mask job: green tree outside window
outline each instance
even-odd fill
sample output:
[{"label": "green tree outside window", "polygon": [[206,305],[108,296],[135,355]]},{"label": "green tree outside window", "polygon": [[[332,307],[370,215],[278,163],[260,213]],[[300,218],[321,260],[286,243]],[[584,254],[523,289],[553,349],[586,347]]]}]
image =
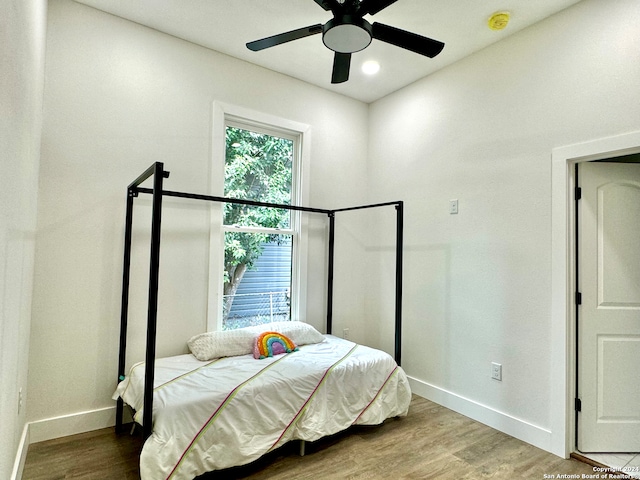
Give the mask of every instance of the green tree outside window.
[{"label": "green tree outside window", "polygon": [[[226,144],[224,193],[227,197],[290,205],[292,196],[292,173],[294,142],[288,139],[235,127],[229,125],[226,129]],[[252,268],[256,260],[262,253],[262,245],[266,242],[278,241],[281,236],[275,233],[259,232],[254,233],[236,232],[227,228],[225,233],[224,274],[224,294],[229,300],[224,303],[223,320],[227,317],[232,305],[233,298],[247,269]],[[224,203],[224,225],[273,229],[291,229],[291,216],[288,210]]]}]

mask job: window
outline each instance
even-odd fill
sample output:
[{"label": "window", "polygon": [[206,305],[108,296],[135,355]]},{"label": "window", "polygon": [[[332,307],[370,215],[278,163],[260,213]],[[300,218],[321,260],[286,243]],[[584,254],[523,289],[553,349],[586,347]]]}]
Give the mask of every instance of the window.
[{"label": "window", "polygon": [[[305,303],[303,273],[306,267],[304,227],[300,213],[288,210],[224,203],[214,211],[212,219],[212,250],[225,254],[213,255],[210,270],[210,304],[209,329],[231,329],[275,321],[299,319]],[[213,189],[227,197],[287,205],[303,203],[302,196],[301,166],[304,158],[303,133],[307,130],[306,126],[226,106],[217,111],[214,104],[214,142],[222,136],[217,132],[224,131],[224,156],[220,150],[213,158],[214,171],[225,173],[213,179]]]},{"label": "window", "polygon": [[[291,319],[291,271],[297,214],[288,210],[226,203],[223,209],[224,257],[222,321],[223,330],[275,321]],[[280,133],[267,131],[228,122],[225,131],[225,169],[224,196],[280,204],[291,205],[295,161],[294,157],[296,142]]]}]

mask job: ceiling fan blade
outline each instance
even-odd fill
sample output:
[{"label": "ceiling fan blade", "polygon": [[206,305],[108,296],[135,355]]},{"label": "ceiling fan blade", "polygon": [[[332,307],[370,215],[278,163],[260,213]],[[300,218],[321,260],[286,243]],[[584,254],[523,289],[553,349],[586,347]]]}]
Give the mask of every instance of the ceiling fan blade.
[{"label": "ceiling fan blade", "polygon": [[358,10],[362,15],[369,14],[373,15],[377,13],[387,7],[396,2],[398,0],[363,0],[360,4]]},{"label": "ceiling fan blade", "polygon": [[317,24],[283,33],[258,40],[250,42],[246,44],[247,48],[253,51],[258,51],[295,40],[323,32],[322,31],[322,24]]},{"label": "ceiling fan blade", "polygon": [[342,83],[347,81],[349,77],[350,64],[351,60],[351,53],[342,53],[336,52],[334,56],[334,60],[333,67],[331,83],[333,84]]},{"label": "ceiling fan blade", "polygon": [[374,38],[382,41],[414,52],[423,55],[433,58],[441,52],[445,44],[439,41],[435,40],[410,32],[386,25],[374,22],[372,26],[372,33]]},{"label": "ceiling fan blade", "polygon": [[328,11],[330,10],[334,12],[339,11],[342,9],[342,5],[336,0],[314,0],[317,4],[321,6],[323,9]]}]

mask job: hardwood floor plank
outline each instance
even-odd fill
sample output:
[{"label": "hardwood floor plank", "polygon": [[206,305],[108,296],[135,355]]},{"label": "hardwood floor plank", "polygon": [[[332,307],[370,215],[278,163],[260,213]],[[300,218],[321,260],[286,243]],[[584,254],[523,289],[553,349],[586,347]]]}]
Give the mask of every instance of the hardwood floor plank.
[{"label": "hardwood floor plank", "polygon": [[[249,465],[203,475],[198,480],[216,480],[290,478],[301,480],[345,479],[350,480],[385,479],[453,479],[457,480],[498,479],[543,479],[545,475],[572,474],[593,474],[592,467],[573,459],[566,460],[555,456],[415,395],[408,416],[401,419],[391,419],[376,427],[353,427],[348,431],[306,445],[306,454],[302,458],[298,454],[298,443],[293,442]],[[113,428],[34,444],[29,447],[23,480],[89,480],[110,479],[139,480],[138,460],[142,442],[140,436],[116,435]]]}]

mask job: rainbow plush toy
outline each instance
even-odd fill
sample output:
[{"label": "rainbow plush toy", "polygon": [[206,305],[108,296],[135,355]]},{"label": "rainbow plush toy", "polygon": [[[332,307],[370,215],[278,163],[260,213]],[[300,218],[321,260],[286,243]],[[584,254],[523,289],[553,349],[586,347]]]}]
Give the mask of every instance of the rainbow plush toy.
[{"label": "rainbow plush toy", "polygon": [[285,353],[290,353],[298,350],[295,344],[286,336],[277,332],[268,331],[263,333],[256,337],[253,354],[255,359],[262,359]]}]

